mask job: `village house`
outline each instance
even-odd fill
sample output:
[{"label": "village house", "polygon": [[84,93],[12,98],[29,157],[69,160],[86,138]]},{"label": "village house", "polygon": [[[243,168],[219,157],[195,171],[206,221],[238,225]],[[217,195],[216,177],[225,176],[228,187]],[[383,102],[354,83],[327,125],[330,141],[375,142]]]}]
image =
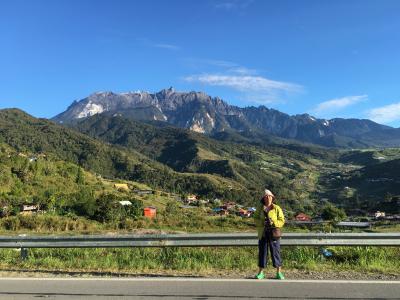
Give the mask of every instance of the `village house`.
[{"label": "village house", "polygon": [[215,205],[221,205],[222,203],[222,201],[220,199],[216,198],[214,199],[211,201],[209,201]]},{"label": "village house", "polygon": [[47,155],[43,153],[39,153],[38,156],[40,158],[47,158]]},{"label": "village house", "polygon": [[375,219],[384,218],[385,218],[386,215],[385,212],[377,211],[374,215]]},{"label": "village house", "polygon": [[39,159],[35,156],[33,156],[29,158],[29,162],[33,163],[31,162],[35,162]]},{"label": "village house", "polygon": [[193,194],[189,194],[189,196],[188,194],[185,200],[185,203],[190,204],[192,204],[197,203],[198,199],[196,195]]},{"label": "village house", "polygon": [[225,216],[229,215],[229,212],[226,210],[221,210],[219,213],[220,216]]},{"label": "village house", "polygon": [[10,213],[10,207],[7,205],[1,205],[0,208],[0,215],[1,217],[5,217],[9,215]]},{"label": "village house", "polygon": [[235,208],[236,204],[237,203],[230,201],[232,202],[225,202],[221,207],[226,210],[233,210]]},{"label": "village house", "polygon": [[223,209],[219,207],[215,207],[217,208],[213,208],[212,210],[214,214],[219,214]]},{"label": "village house", "polygon": [[149,207],[145,207],[143,210],[144,217],[151,219],[155,218],[156,217],[156,213],[157,211],[156,207],[150,206]]},{"label": "village house", "polygon": [[206,199],[202,199],[198,200],[199,204],[203,204],[204,205],[209,204],[210,201]]},{"label": "village house", "polygon": [[20,214],[23,215],[29,215],[40,212],[40,208],[39,205],[31,204],[24,204],[20,206]]},{"label": "village house", "polygon": [[311,217],[310,216],[303,213],[300,213],[296,215],[295,218],[296,221],[300,221],[305,222],[305,221],[307,222],[311,221]]},{"label": "village house", "polygon": [[229,212],[225,209],[222,208],[222,207],[218,207],[213,209],[214,214],[221,215],[219,216],[224,216],[229,215]]},{"label": "village house", "polygon": [[139,195],[154,194],[154,191],[152,190],[145,190],[137,189],[133,191],[135,192],[134,193],[138,194]]},{"label": "village house", "polygon": [[255,207],[248,207],[247,210],[253,213],[257,210],[256,209]]},{"label": "village house", "polygon": [[197,196],[193,194],[188,194],[190,195],[187,195],[186,199],[189,201],[196,201],[197,200]]},{"label": "village house", "polygon": [[242,208],[240,208],[238,212],[238,214],[240,217],[247,218],[251,217],[252,213],[252,212]]},{"label": "village house", "polygon": [[128,191],[130,190],[128,184],[124,183],[116,183],[115,185],[114,183],[114,188],[115,188],[119,191]]}]

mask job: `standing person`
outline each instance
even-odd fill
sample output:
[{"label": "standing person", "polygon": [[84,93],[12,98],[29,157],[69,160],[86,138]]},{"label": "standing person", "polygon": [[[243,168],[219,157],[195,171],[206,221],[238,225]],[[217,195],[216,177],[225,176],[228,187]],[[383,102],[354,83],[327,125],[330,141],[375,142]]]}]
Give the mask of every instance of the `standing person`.
[{"label": "standing person", "polygon": [[282,261],[280,251],[280,237],[276,237],[276,228],[280,233],[280,228],[284,226],[285,221],[282,209],[277,205],[273,203],[275,199],[274,195],[269,189],[265,189],[264,195],[257,205],[255,214],[254,215],[256,225],[258,233],[258,245],[259,253],[258,262],[259,270],[256,276],[257,279],[265,279],[264,271],[263,271],[267,264],[268,249],[270,252],[272,264],[276,269],[276,279],[284,279],[283,273],[281,271]]}]

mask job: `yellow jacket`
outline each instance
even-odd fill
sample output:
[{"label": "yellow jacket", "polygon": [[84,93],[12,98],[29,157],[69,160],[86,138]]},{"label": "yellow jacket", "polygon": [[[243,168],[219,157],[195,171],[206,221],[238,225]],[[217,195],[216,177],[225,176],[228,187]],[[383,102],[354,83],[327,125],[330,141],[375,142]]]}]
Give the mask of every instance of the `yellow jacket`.
[{"label": "yellow jacket", "polygon": [[[265,219],[265,214],[263,210],[263,204],[260,200],[256,208],[254,215],[255,222],[258,234],[258,239],[262,238],[264,233]],[[268,216],[272,223],[271,225],[274,227],[280,228],[284,226],[285,220],[284,215],[282,210],[278,205],[274,204],[273,203],[273,208],[268,212]]]}]

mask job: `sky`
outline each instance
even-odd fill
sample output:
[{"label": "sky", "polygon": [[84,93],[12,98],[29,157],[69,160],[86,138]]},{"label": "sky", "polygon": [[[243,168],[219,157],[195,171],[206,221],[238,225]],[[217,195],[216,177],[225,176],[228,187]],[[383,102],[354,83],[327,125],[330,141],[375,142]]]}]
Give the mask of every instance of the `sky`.
[{"label": "sky", "polygon": [[292,115],[306,113],[321,118],[366,118],[395,127],[400,127],[400,0],[314,0],[274,0],[167,0],[126,0],[56,0],[0,0],[0,108],[17,107],[37,117],[50,118],[63,111],[74,101],[99,91],[126,92],[140,90],[154,92],[171,86],[180,91],[202,91],[212,96],[218,96],[230,104],[242,107],[263,105]]}]

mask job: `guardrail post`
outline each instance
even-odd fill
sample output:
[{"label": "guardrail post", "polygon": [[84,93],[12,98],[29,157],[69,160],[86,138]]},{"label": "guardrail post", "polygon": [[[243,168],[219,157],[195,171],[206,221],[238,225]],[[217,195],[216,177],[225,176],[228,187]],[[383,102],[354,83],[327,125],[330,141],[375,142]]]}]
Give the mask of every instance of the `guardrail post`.
[{"label": "guardrail post", "polygon": [[19,249],[22,251],[20,251],[21,259],[23,260],[27,260],[28,256],[28,248],[23,248]]}]

